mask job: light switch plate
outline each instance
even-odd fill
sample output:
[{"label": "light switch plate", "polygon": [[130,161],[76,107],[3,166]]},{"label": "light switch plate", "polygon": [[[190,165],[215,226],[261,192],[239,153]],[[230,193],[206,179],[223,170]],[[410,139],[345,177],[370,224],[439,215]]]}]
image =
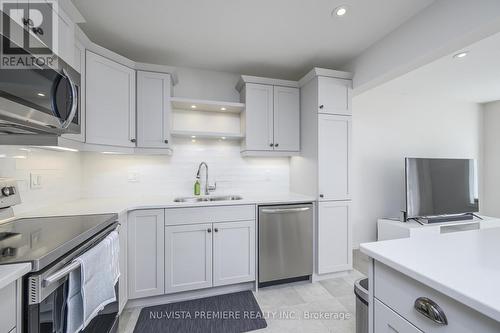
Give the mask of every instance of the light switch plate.
[{"label": "light switch plate", "polygon": [[130,171],[129,173],[128,171],[128,182],[139,182],[139,172],[134,171]]},{"label": "light switch plate", "polygon": [[30,188],[33,189],[40,189],[43,187],[42,178],[42,174],[30,173]]}]

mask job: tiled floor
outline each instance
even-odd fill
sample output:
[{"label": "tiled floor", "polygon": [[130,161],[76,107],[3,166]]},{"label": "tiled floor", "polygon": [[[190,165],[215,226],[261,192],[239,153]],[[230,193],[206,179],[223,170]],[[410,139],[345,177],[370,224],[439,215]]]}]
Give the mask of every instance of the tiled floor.
[{"label": "tiled floor", "polygon": [[[355,297],[353,293],[353,283],[364,275],[355,270],[345,276],[337,278],[314,283],[301,283],[277,286],[260,289],[255,296],[266,318],[269,327],[254,332],[274,333],[281,332],[291,333],[296,332],[321,333],[355,333]],[[125,310],[120,319],[119,333],[132,333],[140,312],[140,308]]]}]

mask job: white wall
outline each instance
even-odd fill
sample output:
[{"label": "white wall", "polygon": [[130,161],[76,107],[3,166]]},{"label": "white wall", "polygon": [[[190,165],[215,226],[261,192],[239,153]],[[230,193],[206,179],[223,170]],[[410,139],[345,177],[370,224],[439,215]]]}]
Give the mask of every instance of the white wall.
[{"label": "white wall", "polygon": [[376,222],[378,217],[399,217],[399,211],[404,207],[404,157],[433,157],[480,158],[482,114],[480,105],[471,103],[463,103],[398,94],[384,91],[380,89],[373,89],[354,98],[353,103],[353,223],[354,245],[364,242],[376,240]]},{"label": "white wall", "polygon": [[500,139],[500,101],[498,101],[482,105],[484,109],[483,150],[483,171],[484,175],[483,180],[483,199],[481,204],[482,208],[482,213],[488,216],[500,217],[500,151],[499,147]]},{"label": "white wall", "polygon": [[[172,156],[148,156],[106,155],[95,153],[82,153],[83,182],[82,187],[82,193],[83,197],[96,196],[124,196],[161,195],[176,196],[193,195],[193,186],[198,166],[201,161],[206,161],[209,167],[210,182],[217,181],[217,193],[246,193],[251,192],[264,193],[287,192],[289,188],[289,158],[241,158],[239,144],[230,142],[201,141],[193,143],[188,140],[174,140],[174,152]],[[137,174],[138,182],[129,182],[128,177]],[[202,176],[202,189],[204,185],[204,170]]]},{"label": "white wall", "polygon": [[[15,214],[60,202],[69,201],[79,198],[81,189],[81,170],[80,157],[79,153],[52,151],[41,149],[0,146],[0,177],[9,177],[17,179],[22,201],[22,204],[15,207]],[[42,187],[35,189],[30,188],[30,177],[31,173],[42,176]]]}]

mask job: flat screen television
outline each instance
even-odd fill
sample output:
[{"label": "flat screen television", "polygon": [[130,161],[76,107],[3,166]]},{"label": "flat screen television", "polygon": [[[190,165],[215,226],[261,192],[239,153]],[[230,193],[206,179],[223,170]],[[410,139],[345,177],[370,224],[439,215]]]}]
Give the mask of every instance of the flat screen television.
[{"label": "flat screen television", "polygon": [[406,194],[406,206],[407,218],[428,217],[472,213],[478,212],[479,206],[476,166],[475,160],[471,159],[440,159],[418,158],[406,158],[405,162]]}]

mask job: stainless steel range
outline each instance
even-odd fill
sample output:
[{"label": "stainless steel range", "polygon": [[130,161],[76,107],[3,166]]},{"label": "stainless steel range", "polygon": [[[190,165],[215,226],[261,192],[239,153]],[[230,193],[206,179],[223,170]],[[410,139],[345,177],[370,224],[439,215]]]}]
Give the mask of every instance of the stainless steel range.
[{"label": "stainless steel range", "polygon": [[[91,248],[118,227],[117,214],[110,214],[48,217],[15,219],[12,212],[12,206],[20,202],[16,181],[9,179],[0,179],[0,247],[0,264],[6,264],[28,262],[32,263],[32,270],[23,280],[23,316],[24,332],[32,333],[65,332],[66,306],[69,273],[73,270],[79,268],[73,262],[74,258]],[[105,307],[83,332],[115,332],[118,324],[118,300]],[[114,290],[119,290],[117,284]]]}]

